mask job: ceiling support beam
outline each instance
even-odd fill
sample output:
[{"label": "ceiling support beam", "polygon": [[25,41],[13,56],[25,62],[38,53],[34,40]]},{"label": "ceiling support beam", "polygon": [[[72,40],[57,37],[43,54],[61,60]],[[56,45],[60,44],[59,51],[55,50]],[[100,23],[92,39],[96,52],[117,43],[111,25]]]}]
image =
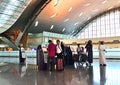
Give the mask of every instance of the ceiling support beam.
[{"label": "ceiling support beam", "polygon": [[22,43],[24,39],[23,40],[25,33],[26,35],[26,31],[29,30],[29,26],[30,27],[32,23],[40,13],[44,8],[51,0],[41,0],[37,6],[35,8],[29,17],[28,21],[25,26],[24,29],[25,30],[23,30],[19,33],[17,38],[16,41],[12,40],[9,36],[10,35],[6,35],[6,33],[2,33],[1,35],[3,38],[1,40],[8,44],[12,49],[13,47],[13,50],[17,50],[20,43],[21,44]]},{"label": "ceiling support beam", "polygon": [[16,41],[16,45],[19,45],[21,42],[23,38],[23,37],[27,30],[29,30],[29,28],[33,22],[40,13],[44,8],[51,0],[42,0],[37,6],[32,15],[31,16],[31,17],[25,27],[23,31],[24,32],[20,32]]}]

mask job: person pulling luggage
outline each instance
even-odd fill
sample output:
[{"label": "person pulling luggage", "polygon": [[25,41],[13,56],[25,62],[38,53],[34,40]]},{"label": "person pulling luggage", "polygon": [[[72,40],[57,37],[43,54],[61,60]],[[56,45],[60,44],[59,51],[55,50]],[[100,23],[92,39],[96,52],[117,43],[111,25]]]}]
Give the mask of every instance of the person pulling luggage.
[{"label": "person pulling luggage", "polygon": [[64,70],[63,61],[63,51],[61,45],[60,40],[57,40],[56,43],[57,43],[56,48],[57,61],[56,62],[56,70],[61,71],[59,70]]}]

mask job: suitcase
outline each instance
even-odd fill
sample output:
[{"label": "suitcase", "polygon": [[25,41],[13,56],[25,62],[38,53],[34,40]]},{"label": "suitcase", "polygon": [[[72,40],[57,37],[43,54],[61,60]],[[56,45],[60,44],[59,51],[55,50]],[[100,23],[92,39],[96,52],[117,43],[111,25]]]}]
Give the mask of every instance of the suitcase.
[{"label": "suitcase", "polygon": [[57,58],[56,65],[56,69],[57,71],[61,71],[64,70],[63,61],[63,59],[59,58]]}]

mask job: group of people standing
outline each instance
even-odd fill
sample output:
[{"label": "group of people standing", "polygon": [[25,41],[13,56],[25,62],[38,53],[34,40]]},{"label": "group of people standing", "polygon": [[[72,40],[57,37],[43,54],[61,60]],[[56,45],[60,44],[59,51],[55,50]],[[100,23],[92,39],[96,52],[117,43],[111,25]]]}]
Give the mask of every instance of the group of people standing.
[{"label": "group of people standing", "polygon": [[[72,50],[71,52],[70,47],[63,46],[65,45],[61,42],[59,41],[61,40],[56,40],[56,44],[53,43],[52,40],[49,40],[48,43],[49,43],[47,49],[47,63],[44,62],[44,55],[41,45],[39,46],[38,47],[39,50],[37,50],[41,53],[37,54],[42,57],[37,57],[41,59],[36,59],[41,61],[37,61],[37,64],[40,65],[40,69],[46,69],[46,68],[50,70],[50,71],[57,70],[64,70],[64,66],[68,64],[69,65],[73,65],[74,63],[73,59],[72,61],[73,56],[72,55]],[[80,56],[81,52],[84,52],[84,48],[86,49],[86,52],[85,52],[87,55],[87,60],[90,66],[92,65],[93,61],[93,45],[91,40],[89,40],[85,46],[85,47],[81,47],[79,43],[78,45],[77,52]],[[99,58],[100,66],[106,66],[105,55],[106,49],[105,51],[104,43],[105,42],[101,41],[100,40],[98,48],[99,52]]]},{"label": "group of people standing", "polygon": [[[98,52],[99,50],[99,60],[100,66],[106,66],[105,53],[106,52],[107,52],[105,49],[104,45],[104,41],[99,41]],[[90,67],[93,62],[93,45],[91,40],[89,40],[85,46],[87,57],[88,57],[87,60],[87,62],[88,60]],[[80,47],[80,44],[78,44],[77,51],[78,55],[82,54],[80,53],[83,52],[84,52],[84,47]]]},{"label": "group of people standing", "polygon": [[53,40],[49,40],[48,43],[49,43],[48,46],[47,50],[48,54],[48,69],[52,71],[53,70],[57,69],[58,70],[64,70],[64,64],[63,66],[64,61],[63,63],[64,51],[64,46],[65,45],[61,44],[60,40],[56,40],[56,45],[51,41]]},{"label": "group of people standing", "polygon": [[[44,62],[44,53],[42,49],[42,47],[40,44],[37,49],[38,49],[37,52],[37,56],[41,56],[39,57],[37,57],[37,65],[40,65],[40,68],[38,69],[45,69],[47,68],[52,71],[53,70],[64,70],[65,63],[67,66],[67,64],[72,65],[74,62],[72,58],[73,58],[72,54],[72,50],[71,52],[70,47],[65,47],[63,43],[61,42],[59,41],[61,40],[56,40],[56,44],[53,43],[52,40],[49,40],[48,43],[49,43],[47,49],[47,63]],[[104,43],[105,42],[101,41],[100,40],[98,48],[99,54],[99,60],[100,66],[106,66],[105,52],[106,52],[104,45]],[[88,59],[87,57],[87,59],[89,63],[89,65],[92,65],[93,61],[93,45],[91,40],[89,40],[85,46],[86,51]],[[23,44],[22,44],[18,47],[20,48],[19,52],[20,58],[20,63],[26,63],[26,58],[25,49],[23,48]],[[84,47],[80,47],[80,44],[78,44],[77,52],[80,56],[81,52],[84,52]]]},{"label": "group of people standing", "polygon": [[[78,46],[76,51],[77,51],[77,53],[79,57],[79,60],[80,62],[86,62],[86,64],[88,65],[89,62],[89,65],[91,66],[92,63],[93,63],[93,45],[92,45],[92,41],[91,40],[88,41],[85,47],[86,50],[86,52],[84,52],[84,47],[81,47],[80,44],[76,45]],[[84,59],[82,59],[83,57]],[[84,56],[83,56],[84,55]],[[85,58],[84,57],[85,57]]]},{"label": "group of people standing", "polygon": [[[43,52],[42,47],[41,45],[38,45],[37,49],[36,53],[37,51],[37,65],[39,70],[45,70],[47,69],[51,71],[58,70],[58,71],[62,71],[64,70],[64,66],[69,65],[73,65],[74,62],[72,58],[72,52],[69,46],[64,46],[63,42],[60,42],[60,40],[56,40],[56,44],[53,43],[52,40],[48,40],[48,45],[47,50]],[[46,61],[48,62],[45,62]]]}]

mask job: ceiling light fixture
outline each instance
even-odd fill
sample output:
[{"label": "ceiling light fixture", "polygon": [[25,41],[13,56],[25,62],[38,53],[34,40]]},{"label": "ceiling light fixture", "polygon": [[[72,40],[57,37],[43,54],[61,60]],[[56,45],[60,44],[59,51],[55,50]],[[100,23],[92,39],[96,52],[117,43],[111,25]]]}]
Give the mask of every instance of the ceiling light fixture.
[{"label": "ceiling light fixture", "polygon": [[71,6],[68,11],[69,12],[71,12],[72,8]]},{"label": "ceiling light fixture", "polygon": [[79,23],[80,22],[76,22],[75,24],[74,22],[74,26],[78,25]]},{"label": "ceiling light fixture", "polygon": [[74,33],[76,31],[74,30],[71,32]]},{"label": "ceiling light fixture", "polygon": [[97,9],[93,9],[92,12],[97,12],[99,10]]},{"label": "ceiling light fixture", "polygon": [[113,8],[114,7],[112,6],[107,9],[109,10]]},{"label": "ceiling light fixture", "polygon": [[57,13],[53,14],[50,18],[52,18],[56,17]]},{"label": "ceiling light fixture", "polygon": [[60,0],[56,0],[54,6],[54,7],[58,5],[59,1]]},{"label": "ceiling light fixture", "polygon": [[83,13],[82,11],[79,15],[80,18],[83,14]]},{"label": "ceiling light fixture", "polygon": [[90,20],[91,17],[88,17],[87,20]]},{"label": "ceiling light fixture", "polygon": [[63,28],[62,32],[64,32],[66,28]]},{"label": "ceiling light fixture", "polygon": [[85,6],[89,6],[91,4],[89,3],[85,4],[83,5]]},{"label": "ceiling light fixture", "polygon": [[70,20],[69,18],[68,18],[63,21],[66,22]]},{"label": "ceiling light fixture", "polygon": [[50,29],[53,29],[54,25],[51,25]]},{"label": "ceiling light fixture", "polygon": [[39,26],[38,25],[38,21],[35,22],[35,27]]},{"label": "ceiling light fixture", "polygon": [[106,0],[105,0],[101,3],[104,4],[108,1]]}]

